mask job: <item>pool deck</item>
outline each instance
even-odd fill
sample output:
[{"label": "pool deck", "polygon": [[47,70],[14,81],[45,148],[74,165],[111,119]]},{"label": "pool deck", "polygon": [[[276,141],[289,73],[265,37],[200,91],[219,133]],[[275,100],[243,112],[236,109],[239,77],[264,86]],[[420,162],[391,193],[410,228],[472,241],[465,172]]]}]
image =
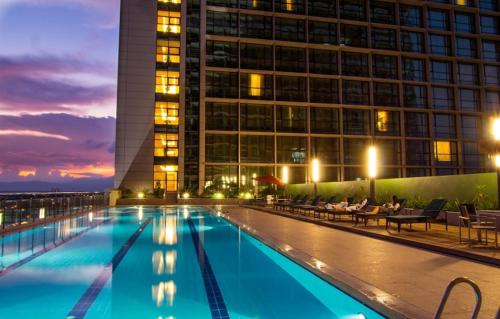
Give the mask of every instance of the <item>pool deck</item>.
[{"label": "pool deck", "polygon": [[[433,318],[446,285],[455,277],[464,276],[473,280],[480,286],[483,296],[483,303],[479,318],[494,318],[500,306],[500,267],[426,249],[406,245],[396,242],[328,226],[269,213],[247,207],[229,206],[223,208],[224,216],[234,223],[336,285],[340,288],[391,318]],[[457,286],[450,297],[445,312],[444,318],[469,318],[474,304],[474,296],[471,288],[464,286]],[[378,233],[380,228],[385,232],[385,227],[380,227],[373,230]],[[403,236],[417,232],[402,232]],[[438,232],[433,225],[433,231],[428,233]],[[420,234],[416,237],[428,238]],[[345,227],[354,227],[347,223]],[[498,257],[498,250],[493,253]]]}]

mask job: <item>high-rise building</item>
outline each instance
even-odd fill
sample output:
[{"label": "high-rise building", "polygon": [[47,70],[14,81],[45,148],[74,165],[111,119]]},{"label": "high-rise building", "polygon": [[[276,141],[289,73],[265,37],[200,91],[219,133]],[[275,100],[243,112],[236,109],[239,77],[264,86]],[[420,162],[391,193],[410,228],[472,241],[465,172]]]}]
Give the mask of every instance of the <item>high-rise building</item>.
[{"label": "high-rise building", "polygon": [[122,0],[116,158],[116,186],[130,190],[155,189],[174,194],[183,190],[198,192],[217,189],[235,193],[255,186],[254,177],[265,175],[281,176],[284,166],[291,183],[307,182],[312,158],[320,159],[322,181],[352,180],[366,177],[365,157],[367,146],[374,144],[379,148],[380,177],[406,177],[474,173],[488,170],[487,153],[481,149],[480,142],[488,133],[488,117],[500,110],[500,14],[498,0],[386,0]]}]

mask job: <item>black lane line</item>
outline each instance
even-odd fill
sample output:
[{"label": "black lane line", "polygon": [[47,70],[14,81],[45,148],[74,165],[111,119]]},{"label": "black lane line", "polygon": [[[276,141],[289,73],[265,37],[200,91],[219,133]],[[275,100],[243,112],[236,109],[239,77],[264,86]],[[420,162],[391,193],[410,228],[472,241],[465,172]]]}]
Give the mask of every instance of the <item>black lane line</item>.
[{"label": "black lane line", "polygon": [[102,271],[82,296],[77,303],[69,313],[66,318],[83,319],[101,291],[104,287],[114,271],[118,266],[124,257],[146,227],[152,220],[151,216],[141,224],[141,225],[120,249]]},{"label": "black lane line", "polygon": [[211,313],[213,319],[228,319],[230,318],[222,295],[208,257],[194,225],[191,219],[187,219],[195,248],[197,253],[197,257],[199,264],[208,300]]},{"label": "black lane line", "polygon": [[27,263],[64,244],[97,227],[101,225],[109,223],[112,219],[112,217],[101,222],[95,224],[86,229],[72,235],[67,238],[60,241],[56,243],[52,243],[41,250],[27,257],[20,260],[1,270],[0,271],[0,277],[4,276],[8,274]]}]

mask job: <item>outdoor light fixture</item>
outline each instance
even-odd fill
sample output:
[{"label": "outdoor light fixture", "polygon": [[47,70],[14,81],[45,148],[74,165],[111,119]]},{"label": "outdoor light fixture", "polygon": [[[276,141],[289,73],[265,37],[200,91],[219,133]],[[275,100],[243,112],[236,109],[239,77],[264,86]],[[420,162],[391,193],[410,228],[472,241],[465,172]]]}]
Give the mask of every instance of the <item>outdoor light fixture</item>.
[{"label": "outdoor light fixture", "polygon": [[311,163],[311,180],[314,184],[314,196],[318,195],[317,194],[317,183],[319,182],[320,178],[320,163],[318,159],[313,159]]},{"label": "outdoor light fixture", "polygon": [[494,118],[492,122],[492,126],[491,128],[493,137],[495,141],[500,141],[500,118]]},{"label": "outdoor light fixture", "polygon": [[44,209],[43,207],[39,209],[39,219],[44,219],[45,217],[45,207]]},{"label": "outdoor light fixture", "polygon": [[370,198],[374,199],[375,197],[375,179],[377,176],[377,150],[375,146],[370,146],[367,153],[368,155],[368,176],[370,180]]},{"label": "outdoor light fixture", "polygon": [[287,166],[283,166],[282,169],[282,181],[284,184],[288,184],[289,182],[289,167]]},{"label": "outdoor light fixture", "polygon": [[189,199],[190,198],[190,194],[188,192],[184,192],[182,195],[182,198],[185,199]]},{"label": "outdoor light fixture", "polygon": [[498,147],[499,146],[500,138],[500,118],[497,117],[492,120],[491,131],[495,144],[495,149],[494,150],[496,154],[493,156],[494,162],[496,168],[497,176],[497,203],[499,210],[500,208],[500,155]]},{"label": "outdoor light fixture", "polygon": [[139,199],[144,199],[145,195],[143,192],[139,192],[137,196]]}]

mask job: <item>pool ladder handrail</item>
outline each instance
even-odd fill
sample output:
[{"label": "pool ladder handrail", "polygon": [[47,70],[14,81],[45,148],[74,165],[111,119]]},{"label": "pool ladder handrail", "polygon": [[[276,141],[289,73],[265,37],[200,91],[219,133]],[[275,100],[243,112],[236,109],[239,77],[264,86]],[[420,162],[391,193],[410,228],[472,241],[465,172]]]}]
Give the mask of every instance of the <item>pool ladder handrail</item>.
[{"label": "pool ladder handrail", "polygon": [[449,297],[453,288],[462,283],[466,283],[472,287],[475,293],[476,303],[474,307],[473,312],[470,318],[475,319],[477,318],[482,304],[482,296],[481,291],[478,285],[473,281],[465,277],[457,277],[450,282],[446,288],[434,317],[434,319],[440,319],[441,317]]}]

